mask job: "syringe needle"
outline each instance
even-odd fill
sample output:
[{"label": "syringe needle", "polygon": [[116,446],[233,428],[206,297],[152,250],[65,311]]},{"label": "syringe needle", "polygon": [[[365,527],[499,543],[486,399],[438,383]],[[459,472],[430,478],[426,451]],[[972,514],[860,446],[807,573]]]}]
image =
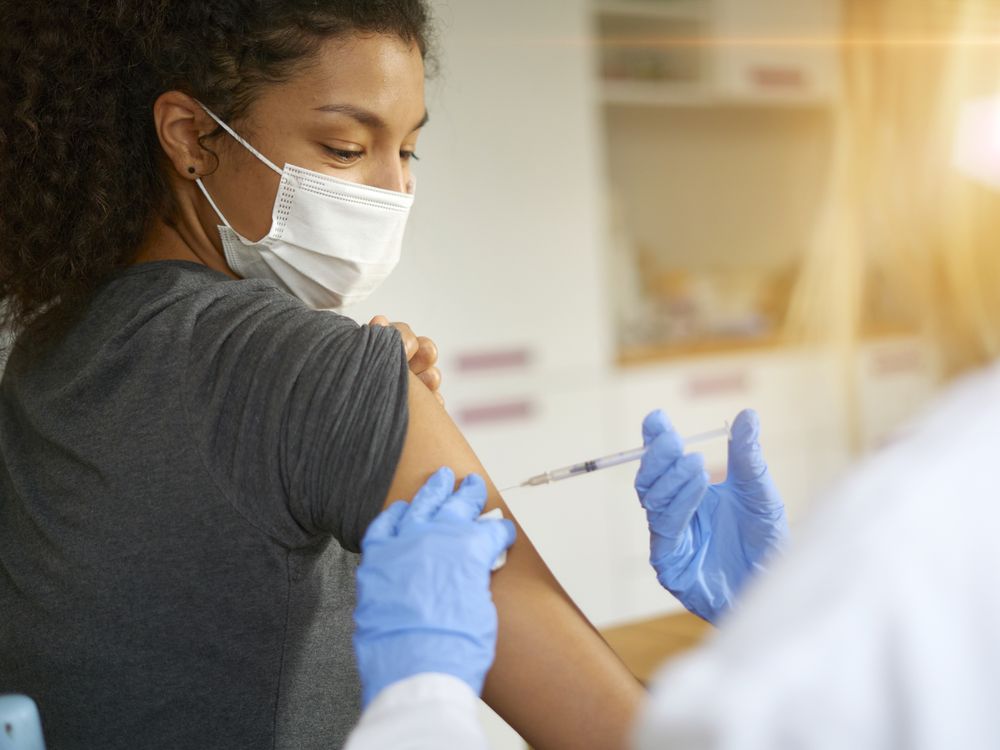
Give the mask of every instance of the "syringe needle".
[{"label": "syringe needle", "polygon": [[553,480],[549,473],[544,473],[530,478],[521,483],[503,489],[497,490],[501,493],[525,487],[539,486],[548,484]]}]

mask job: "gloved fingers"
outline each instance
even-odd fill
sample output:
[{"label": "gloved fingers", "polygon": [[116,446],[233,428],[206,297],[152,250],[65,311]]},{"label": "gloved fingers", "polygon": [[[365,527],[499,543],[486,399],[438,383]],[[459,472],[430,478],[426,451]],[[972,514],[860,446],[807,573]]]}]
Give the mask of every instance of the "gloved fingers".
[{"label": "gloved fingers", "polygon": [[[635,479],[635,485],[639,495],[639,502],[647,509],[652,505],[669,501],[673,494],[672,489],[678,488],[691,477],[705,469],[705,457],[698,453],[681,454],[683,447],[671,442],[671,435],[667,434],[658,438],[644,456]],[[665,447],[659,448],[662,440]]]},{"label": "gloved fingers", "polygon": [[658,535],[671,539],[680,538],[691,522],[707,492],[709,479],[706,472],[701,470],[688,478],[686,482],[677,488],[671,487],[670,502],[648,511],[648,518],[651,531]]},{"label": "gloved fingers", "polygon": [[513,522],[507,519],[483,519],[476,522],[477,526],[485,536],[486,544],[487,561],[490,565],[506,550],[516,541],[516,528]]},{"label": "gloved fingers", "polygon": [[658,479],[667,472],[684,455],[684,446],[682,438],[676,431],[669,427],[647,444],[647,450],[641,461],[635,480],[635,487],[641,498]]},{"label": "gloved fingers", "polygon": [[748,409],[741,412],[733,422],[728,452],[729,459],[728,470],[728,478],[737,482],[751,482],[760,479],[768,470],[759,441],[760,429],[760,421],[757,412]]},{"label": "gloved fingers", "polygon": [[663,410],[655,410],[646,416],[642,424],[643,444],[647,446],[658,437],[665,432],[670,432],[673,428],[669,418]]},{"label": "gloved fingers", "polygon": [[487,491],[485,482],[478,474],[469,474],[462,482],[458,489],[446,499],[433,516],[436,519],[471,521],[477,519],[481,514],[487,499]]},{"label": "gloved fingers", "polygon": [[395,502],[376,517],[369,526],[362,542],[362,549],[372,544],[378,543],[396,535],[398,524],[411,506],[403,500]]},{"label": "gloved fingers", "polygon": [[703,480],[706,490],[708,486],[707,474],[705,470],[704,457],[700,454],[689,454],[677,459],[671,467],[657,478],[641,500],[642,506],[648,511],[660,512],[675,503],[677,494],[694,479]]},{"label": "gloved fingers", "polygon": [[415,495],[410,505],[409,511],[400,523],[400,529],[405,528],[420,522],[425,522],[433,518],[441,506],[451,495],[454,488],[455,477],[451,469],[447,467],[443,467],[433,474]]}]

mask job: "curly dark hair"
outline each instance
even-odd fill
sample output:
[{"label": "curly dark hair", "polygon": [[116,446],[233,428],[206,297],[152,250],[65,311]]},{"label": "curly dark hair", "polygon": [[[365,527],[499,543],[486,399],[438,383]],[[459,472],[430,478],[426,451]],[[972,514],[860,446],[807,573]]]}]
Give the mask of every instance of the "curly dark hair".
[{"label": "curly dark hair", "polygon": [[308,61],[324,40],[354,32],[394,34],[418,47],[427,59],[431,20],[424,0],[0,0],[0,308],[10,332],[28,332],[36,344],[55,338],[86,308],[87,301],[102,281],[133,258],[152,221],[159,216],[168,220],[172,205],[163,167],[164,157],[154,126],[151,108],[160,93],[180,89],[204,102],[225,120],[238,120],[266,84],[286,80]]}]

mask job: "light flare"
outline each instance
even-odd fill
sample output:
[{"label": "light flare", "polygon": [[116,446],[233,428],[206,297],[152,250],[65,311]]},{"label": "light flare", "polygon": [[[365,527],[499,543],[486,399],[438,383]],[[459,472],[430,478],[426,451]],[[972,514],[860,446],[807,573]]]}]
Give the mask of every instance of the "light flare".
[{"label": "light flare", "polygon": [[991,188],[1000,189],[1000,94],[971,100],[962,106],[959,118],[954,153],[953,164],[958,171],[973,180]]},{"label": "light flare", "polygon": [[522,38],[517,42],[534,46],[578,46],[660,48],[833,48],[843,49],[860,48],[918,49],[973,48],[1000,48],[1000,34],[983,34],[979,35],[906,36],[882,37],[796,36],[723,35],[677,36],[670,35]]}]

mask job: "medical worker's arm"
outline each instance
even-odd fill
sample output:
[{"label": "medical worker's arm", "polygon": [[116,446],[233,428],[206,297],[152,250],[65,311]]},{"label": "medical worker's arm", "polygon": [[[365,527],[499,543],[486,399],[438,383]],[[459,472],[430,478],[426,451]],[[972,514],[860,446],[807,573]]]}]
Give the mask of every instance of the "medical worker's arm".
[{"label": "medical worker's arm", "polygon": [[454,747],[463,750],[488,750],[488,742],[478,716],[479,699],[469,686],[457,678],[440,673],[427,673],[415,676],[394,684],[385,689],[363,713],[359,723],[350,736],[343,750],[385,750],[389,748],[403,748],[407,750],[449,750]]},{"label": "medical worker's arm", "polygon": [[477,475],[468,475],[456,491],[454,473],[445,467],[430,478],[411,503],[397,501],[370,524],[362,543],[362,560],[357,572],[358,592],[353,640],[363,691],[364,712],[349,741],[347,749],[398,748],[437,750],[442,748],[485,749],[486,741],[478,721],[477,702],[487,672],[494,659],[498,616],[490,592],[491,572],[515,538],[514,526],[509,520],[480,518],[487,496],[485,483]]},{"label": "medical worker's arm", "polygon": [[[606,750],[626,746],[629,729],[644,694],[641,687],[564,592],[520,527],[517,540],[509,551],[507,564],[493,576],[492,593],[499,615],[499,633],[495,663],[485,683],[483,698],[534,747],[543,750],[564,748]],[[411,375],[409,393],[410,418],[405,445],[386,502],[413,497],[432,473],[442,466],[450,466],[459,478],[474,472],[486,477],[483,467],[450,418],[428,389]],[[488,508],[501,507],[506,518],[514,519],[491,481],[487,478]]]}]

